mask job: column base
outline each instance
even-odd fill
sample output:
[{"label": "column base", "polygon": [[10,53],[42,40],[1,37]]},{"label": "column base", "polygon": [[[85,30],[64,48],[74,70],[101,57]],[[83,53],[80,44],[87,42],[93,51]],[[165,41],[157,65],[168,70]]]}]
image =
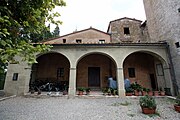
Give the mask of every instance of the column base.
[{"label": "column base", "polygon": [[76,89],[69,88],[68,90],[68,94],[69,98],[75,97],[76,93]]},{"label": "column base", "polygon": [[119,89],[118,92],[118,96],[121,97],[125,97],[126,95],[125,94],[125,90],[123,89]]}]

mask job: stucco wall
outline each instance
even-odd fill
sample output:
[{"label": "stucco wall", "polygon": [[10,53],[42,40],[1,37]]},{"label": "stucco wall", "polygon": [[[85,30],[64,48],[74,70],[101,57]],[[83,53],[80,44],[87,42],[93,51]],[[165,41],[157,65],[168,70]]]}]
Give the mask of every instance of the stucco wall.
[{"label": "stucco wall", "polygon": [[66,41],[66,43],[76,43],[77,38],[78,40],[82,40],[82,43],[99,43],[99,40],[105,40],[105,43],[109,43],[110,41],[110,35],[108,34],[93,28],[88,28],[90,29],[86,29],[81,31],[76,31],[73,33],[71,33],[67,35],[62,36],[58,38],[56,38],[53,40],[51,40],[43,43],[53,44],[56,43],[56,44],[59,43],[57,44],[63,43],[63,39],[67,40]]},{"label": "stucco wall", "polygon": [[[123,63],[126,58],[132,53],[137,52],[144,52],[150,54],[159,59],[166,68],[169,68],[168,57],[167,58],[166,47],[164,46],[136,46],[118,46],[120,45],[114,46],[108,46],[104,45],[100,46],[94,45],[75,45],[70,47],[66,46],[54,46],[51,52],[56,52],[61,54],[65,56],[69,60],[70,64],[69,82],[70,82],[69,86],[70,86],[69,90],[70,92],[69,93],[74,95],[75,93],[76,87],[75,89],[76,85],[77,76],[76,78],[77,72],[77,65],[79,61],[87,55],[94,53],[96,53],[104,55],[111,59],[114,63],[117,68],[114,68],[117,70],[116,75],[118,83],[119,89],[119,95],[122,96],[124,95],[123,80],[124,82],[123,67]],[[5,91],[10,92],[14,94],[24,94],[28,92],[29,84],[30,79],[31,69],[27,69],[27,65],[23,64],[20,65],[20,67],[17,63],[16,65],[9,65],[7,74],[6,78]],[[18,81],[12,81],[12,74],[18,72],[20,72]],[[168,76],[170,75],[168,69],[166,69],[166,79],[165,80],[171,83],[171,78]],[[167,87],[171,88],[173,89],[170,83]],[[17,90],[16,86],[17,87],[19,88]]]}]

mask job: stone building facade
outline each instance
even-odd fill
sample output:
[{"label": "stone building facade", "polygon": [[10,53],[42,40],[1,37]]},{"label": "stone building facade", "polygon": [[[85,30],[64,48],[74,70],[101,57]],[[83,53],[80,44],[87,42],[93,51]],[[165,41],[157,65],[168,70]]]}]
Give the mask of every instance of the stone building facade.
[{"label": "stone building facade", "polygon": [[144,87],[156,90],[160,88],[171,88],[171,93],[174,93],[174,90],[172,86],[170,64],[169,55],[167,51],[167,43],[149,42],[149,35],[148,37],[146,22],[143,23],[139,20],[128,18],[122,18],[110,22],[107,33],[101,31],[94,28],[89,28],[84,30],[78,31],[53,39],[47,41],[42,43],[54,45],[53,46],[52,50],[44,54],[37,54],[37,59],[38,63],[30,66],[22,62],[18,64],[9,64],[6,78],[5,87],[5,92],[7,93],[20,95],[25,94],[29,91],[30,84],[36,81],[41,81],[45,83],[50,82],[58,84],[68,84],[68,96],[75,96],[77,87],[103,88],[108,86],[107,77],[112,76],[117,79],[118,91],[119,96],[125,96],[124,82],[124,78],[130,78],[131,83],[136,82],[140,84]]},{"label": "stone building facade", "polygon": [[169,51],[171,56],[170,60],[172,60],[172,64],[171,68],[173,69],[174,66],[174,72],[175,74],[172,73],[173,79],[174,88],[178,90],[179,87],[179,93],[180,91],[180,47],[180,0],[144,0],[144,6],[147,19],[148,32],[149,32],[151,42],[157,42],[161,41],[166,42],[169,44]]}]

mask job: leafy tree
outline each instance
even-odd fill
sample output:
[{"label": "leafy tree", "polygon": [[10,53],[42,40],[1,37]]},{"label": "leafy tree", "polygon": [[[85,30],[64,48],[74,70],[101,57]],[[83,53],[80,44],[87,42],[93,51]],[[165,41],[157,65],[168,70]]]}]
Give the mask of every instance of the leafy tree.
[{"label": "leafy tree", "polygon": [[36,62],[35,56],[34,53],[40,52],[44,52],[50,49],[50,46],[42,44],[36,45],[33,44],[32,41],[37,42],[32,38],[34,38],[40,34],[42,34],[44,30],[48,30],[45,24],[45,22],[49,22],[57,25],[62,23],[60,22],[62,21],[56,21],[52,18],[60,16],[60,14],[56,12],[53,12],[53,9],[57,6],[64,6],[66,5],[64,1],[62,0],[0,0],[0,59],[3,63],[14,62],[15,60],[15,56],[19,56],[22,57],[22,60],[26,61],[30,64]]},{"label": "leafy tree", "polygon": [[54,31],[54,37],[55,37],[59,36],[60,30],[59,31],[59,26],[57,25]]}]

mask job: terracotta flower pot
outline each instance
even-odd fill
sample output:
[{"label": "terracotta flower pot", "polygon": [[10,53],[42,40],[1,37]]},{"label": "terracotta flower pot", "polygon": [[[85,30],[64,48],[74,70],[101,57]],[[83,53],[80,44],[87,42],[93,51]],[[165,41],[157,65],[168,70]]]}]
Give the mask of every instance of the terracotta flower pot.
[{"label": "terracotta flower pot", "polygon": [[153,96],[153,92],[151,91],[149,91],[148,94],[149,96]]},{"label": "terracotta flower pot", "polygon": [[126,93],[126,96],[132,96],[133,93]]},{"label": "terracotta flower pot", "polygon": [[178,105],[174,105],[175,111],[176,111],[180,113],[180,106]]},{"label": "terracotta flower pot", "polygon": [[165,96],[165,91],[160,91],[160,95],[163,96]]},{"label": "terracotta flower pot", "polygon": [[135,96],[139,96],[139,91],[135,90],[134,92]]},{"label": "terracotta flower pot", "polygon": [[147,108],[141,107],[142,109],[142,113],[147,114],[155,114],[156,110],[156,108]]},{"label": "terracotta flower pot", "polygon": [[83,95],[83,91],[79,91],[79,95]]},{"label": "terracotta flower pot", "polygon": [[147,92],[143,91],[142,92],[142,96],[148,95],[147,94]]},{"label": "terracotta flower pot", "polygon": [[154,96],[159,96],[159,91],[154,91]]}]

